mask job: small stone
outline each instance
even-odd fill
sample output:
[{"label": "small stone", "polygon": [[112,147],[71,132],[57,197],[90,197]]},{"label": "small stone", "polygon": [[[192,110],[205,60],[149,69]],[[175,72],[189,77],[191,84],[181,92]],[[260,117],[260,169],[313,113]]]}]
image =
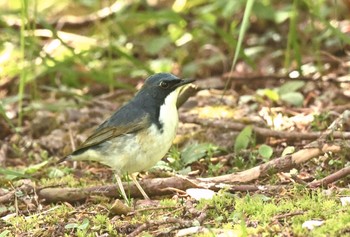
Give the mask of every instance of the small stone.
[{"label": "small stone", "polygon": [[350,205],[350,197],[341,197],[340,199],[342,206],[345,206]]},{"label": "small stone", "polygon": [[216,193],[214,191],[207,189],[193,188],[189,188],[191,189],[187,189],[186,192],[187,194],[196,200],[205,199],[209,200],[213,198],[213,197]]},{"label": "small stone", "polygon": [[324,221],[314,220],[308,220],[310,221],[306,221],[302,224],[302,228],[308,228],[306,229],[312,230],[316,227],[320,226],[324,224]]},{"label": "small stone", "polygon": [[125,215],[132,211],[132,208],[127,206],[123,202],[118,199],[116,199],[112,206],[110,210],[111,213],[117,215]]}]

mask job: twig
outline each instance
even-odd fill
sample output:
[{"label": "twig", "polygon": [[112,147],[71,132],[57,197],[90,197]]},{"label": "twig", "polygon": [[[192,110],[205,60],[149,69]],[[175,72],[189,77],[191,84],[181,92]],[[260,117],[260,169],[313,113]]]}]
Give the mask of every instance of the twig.
[{"label": "twig", "polygon": [[[265,193],[269,192],[273,192],[281,190],[286,188],[288,186],[282,185],[251,185],[247,184],[239,185],[217,184],[215,186],[218,190],[224,188],[225,188],[232,192],[253,192],[260,191]],[[213,187],[210,188],[214,190],[214,185]]]},{"label": "twig", "polygon": [[[24,179],[26,180],[22,180],[22,185],[19,187],[13,187],[13,190],[1,196],[0,197],[0,203],[7,203],[13,201],[16,196],[16,192],[18,191],[22,191],[24,193],[30,193],[33,189],[34,191],[34,184],[28,179]],[[16,199],[15,200],[16,202]]]},{"label": "twig", "polygon": [[133,232],[126,236],[131,237],[137,236],[147,229],[154,226],[157,226],[169,224],[176,224],[178,225],[171,227],[171,231],[181,228],[195,226],[193,225],[197,222],[196,221],[201,224],[203,223],[207,216],[206,210],[208,209],[208,206],[206,206],[200,211],[196,210],[192,205],[187,202],[185,207],[190,208],[188,210],[191,214],[199,216],[194,220],[186,220],[177,218],[169,217],[164,220],[156,221],[149,221],[143,224],[136,228]]},{"label": "twig", "polygon": [[4,195],[0,196],[0,203],[7,203],[12,201],[14,196],[15,196],[16,191],[14,190],[13,190],[9,192]]},{"label": "twig", "polygon": [[[313,140],[317,139],[322,136],[331,136],[334,138],[350,139],[350,132],[331,131],[319,132],[295,132],[277,131],[265,128],[258,127],[254,125],[251,125],[255,133],[264,137],[272,137],[281,138],[289,140],[296,140],[294,139],[303,140]],[[183,122],[192,123],[196,123],[204,126],[208,126],[220,128],[230,129],[236,131],[240,131],[245,128],[248,124],[239,123],[225,120],[226,121],[214,120],[203,120],[193,116],[189,117],[182,116],[181,119]]]},{"label": "twig", "polygon": [[132,212],[128,213],[128,215],[134,215],[136,213],[148,211],[155,210],[171,209],[177,208],[177,206],[161,206],[157,207],[150,207],[146,208],[138,209]]},{"label": "twig", "polygon": [[0,166],[3,166],[6,160],[8,148],[8,144],[5,143],[1,145],[0,143]]},{"label": "twig", "polygon": [[176,104],[178,108],[182,106],[188,99],[190,97],[196,94],[198,90],[198,89],[194,84],[190,84],[180,90],[179,95],[177,100],[177,104]]},{"label": "twig", "polygon": [[327,186],[327,185],[336,181],[349,175],[350,175],[350,167],[346,167],[342,169],[320,180],[312,182],[313,183],[308,184],[308,187],[314,188],[322,186]]},{"label": "twig", "polygon": [[278,81],[283,80],[283,81],[287,80],[291,80],[308,81],[306,82],[312,81],[316,81],[323,80],[329,82],[335,83],[339,83],[342,82],[336,79],[338,78],[334,77],[325,79],[322,75],[317,77],[309,76],[300,76],[297,78],[293,78],[287,75],[275,75],[277,74],[271,75],[247,75],[237,76],[234,72],[232,76],[231,74],[233,73],[229,72],[223,75],[224,78],[232,78],[232,83],[240,82],[241,83],[247,83],[249,82],[251,84],[258,81],[265,82],[266,84],[266,80],[273,80]]},{"label": "twig", "polygon": [[282,157],[277,158],[247,170],[233,174],[224,175],[216,177],[204,178],[199,178],[204,183],[201,185],[205,186],[207,182],[208,183],[236,183],[234,182],[244,183],[252,181],[262,177],[286,170],[290,170],[292,168],[313,158],[325,153],[330,152],[337,153],[341,151],[345,147],[350,147],[349,141],[339,141],[335,140],[327,144],[322,140],[326,138],[326,134],[330,134],[334,135],[333,130],[342,126],[343,123],[345,122],[349,115],[349,111],[344,111],[329,127],[326,131],[320,134],[315,142],[312,142],[305,146],[304,149],[298,151],[293,154]]},{"label": "twig", "polygon": [[[125,1],[118,1],[114,2],[111,6],[106,7],[99,10],[90,14],[82,16],[66,15],[58,19],[49,21],[49,24],[59,29],[63,27],[77,27],[75,28],[86,26],[93,23],[97,21],[102,21],[107,19],[117,13],[122,11],[131,4],[134,2],[131,0]],[[6,22],[8,26],[11,26],[15,28],[20,28],[21,24],[20,20],[14,19]],[[35,28],[39,28],[43,26],[39,23],[33,22],[34,20],[28,23],[32,25],[36,24]]]},{"label": "twig", "polygon": [[299,215],[302,215],[306,212],[302,211],[296,211],[294,212],[288,213],[277,215],[272,218],[274,220],[282,219],[288,217]]},{"label": "twig", "polygon": [[[202,181],[201,185],[207,187],[208,184],[213,183],[244,183],[252,181],[265,176],[277,173],[282,171],[289,170],[300,164],[305,162],[311,159],[327,152],[332,152],[336,153],[341,151],[342,147],[338,145],[329,144],[325,144],[320,148],[307,148],[300,150],[293,154],[282,157],[277,158],[247,170],[237,173],[207,178],[199,178],[198,180]],[[347,144],[348,147],[350,144]]]},{"label": "twig", "polygon": [[[82,44],[95,45],[97,44],[97,40],[93,38],[77,34],[65,32],[63,31],[56,31],[56,35],[65,42],[73,42]],[[52,30],[44,29],[38,29],[33,31],[34,36],[46,38],[53,38],[56,36],[55,35]],[[27,34],[29,34],[28,31]]]}]

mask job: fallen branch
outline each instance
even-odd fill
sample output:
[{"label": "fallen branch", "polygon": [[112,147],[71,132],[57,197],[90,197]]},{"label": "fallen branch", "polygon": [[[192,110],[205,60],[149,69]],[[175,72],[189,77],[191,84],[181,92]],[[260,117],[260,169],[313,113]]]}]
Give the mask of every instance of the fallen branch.
[{"label": "fallen branch", "polygon": [[293,154],[282,157],[277,158],[247,170],[241,172],[214,177],[206,178],[199,178],[198,180],[202,181],[201,185],[205,186],[209,183],[244,183],[249,182],[268,175],[274,174],[278,172],[289,170],[300,164],[305,162],[311,159],[327,152],[331,152],[335,153],[340,152],[342,148],[340,145],[325,144],[320,148],[306,148],[298,151]]},{"label": "fallen branch", "polygon": [[[58,19],[49,21],[48,24],[53,26],[59,29],[66,27],[76,28],[88,25],[98,21],[103,21],[117,13],[120,12],[134,2],[131,0],[126,1],[117,1],[110,6],[101,9],[95,12],[82,16],[66,15]],[[14,19],[8,20],[4,19],[7,25],[16,28],[21,28],[21,19]],[[36,24],[36,28],[40,28],[44,26],[41,23],[33,22],[33,20],[29,23],[32,25]]]},{"label": "fallen branch", "polygon": [[308,183],[308,187],[313,188],[319,187],[322,186],[327,186],[327,185],[347,176],[350,175],[350,167],[346,167],[342,169],[320,180],[311,182],[309,185]]},{"label": "fallen branch", "polygon": [[[117,185],[109,185],[105,186],[96,186],[84,188],[38,188],[37,193],[39,198],[43,199],[48,202],[74,202],[84,200],[94,195],[104,196],[109,197],[121,197],[118,191]],[[176,187],[182,190],[185,190],[189,188],[195,188],[199,186],[193,181],[184,177],[180,176],[175,176],[168,178],[160,178],[144,180],[140,181],[141,185],[145,191],[149,196],[159,196],[168,195],[174,193],[170,190],[166,188],[170,187]],[[128,194],[129,193],[131,197],[142,197],[142,196],[138,189],[132,182],[128,183],[124,182],[123,185]]]},{"label": "fallen branch", "polygon": [[[253,192],[257,191],[268,192],[278,191],[287,187],[278,185],[234,185],[215,183],[209,182],[203,185],[203,182],[196,179],[190,179],[180,176],[176,176],[169,178],[164,178],[148,179],[140,181],[140,183],[149,196],[156,197],[154,196],[170,195],[174,193],[174,189],[168,187],[178,187],[175,189],[184,190],[191,188],[205,187],[215,191],[225,188],[232,192]],[[38,196],[48,202],[72,202],[81,201],[95,195],[117,198],[121,197],[118,191],[118,187],[115,185],[108,185],[106,186],[97,186],[85,188],[42,188],[37,191]],[[132,183],[123,183],[125,190],[133,197],[142,197],[135,185]]]},{"label": "fallen branch", "polygon": [[[350,139],[350,132],[333,131],[317,132],[295,132],[277,131],[265,128],[258,127],[254,125],[251,125],[255,133],[264,137],[273,137],[285,139],[290,140],[313,140],[317,139],[322,136],[330,136],[334,138]],[[248,124],[239,123],[226,120],[225,121],[215,120],[204,120],[197,117],[191,116],[192,117],[186,116],[182,116],[181,119],[182,122],[193,123],[199,124],[203,126],[208,126],[212,127],[228,129],[236,131],[240,131],[245,128]]]},{"label": "fallen branch", "polygon": [[80,27],[85,26],[98,21],[102,21],[114,15],[114,14],[123,10],[133,2],[134,1],[128,0],[130,1],[117,1],[110,6],[101,9],[93,13],[83,16],[78,16],[68,15],[61,17],[58,21],[53,23],[58,27],[59,28],[60,28],[64,26],[69,27]]},{"label": "fallen branch", "polygon": [[272,219],[273,220],[285,219],[285,218],[294,216],[298,215],[302,215],[306,212],[304,211],[294,211],[296,212],[287,213],[274,216]]},{"label": "fallen branch", "polygon": [[198,179],[205,183],[201,184],[204,185],[209,182],[216,183],[244,183],[252,181],[257,179],[263,177],[283,171],[292,169],[296,166],[322,154],[329,152],[337,153],[341,151],[346,147],[350,147],[349,142],[345,140],[339,140],[341,141],[334,140],[328,144],[323,141],[330,134],[334,137],[335,130],[342,126],[343,123],[348,119],[349,115],[349,111],[345,111],[328,127],[327,131],[326,131],[318,135],[318,139],[314,142],[312,142],[307,145],[301,150],[298,151],[293,154],[282,157],[277,158],[265,163],[247,170],[238,173],[219,176],[215,177],[205,178],[200,178]]},{"label": "fallen branch", "polygon": [[[247,83],[256,85],[255,84],[258,82],[266,82],[264,83],[265,85],[267,80],[271,80],[283,82],[290,80],[294,80],[310,82],[315,81],[322,81],[334,83],[339,83],[343,82],[336,77],[329,77],[329,75],[326,76],[328,77],[322,76],[300,76],[296,78],[291,77],[288,75],[279,75],[275,74],[269,75],[254,75],[250,74],[246,75],[236,75],[237,73],[228,72],[223,75],[223,78],[227,79],[231,79],[231,83],[240,83],[247,84]],[[323,61],[328,62],[327,58],[325,57],[324,56]],[[336,60],[330,60],[333,62]],[[339,63],[341,62],[336,61]]]}]

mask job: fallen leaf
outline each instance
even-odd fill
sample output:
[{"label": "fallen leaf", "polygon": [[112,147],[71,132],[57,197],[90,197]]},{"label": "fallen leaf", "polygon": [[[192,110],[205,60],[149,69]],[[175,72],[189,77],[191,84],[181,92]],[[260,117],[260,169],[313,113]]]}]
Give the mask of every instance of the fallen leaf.
[{"label": "fallen leaf", "polygon": [[306,229],[312,230],[316,227],[320,226],[324,224],[324,221],[314,220],[308,220],[310,221],[306,221],[302,224],[302,228],[308,228]]}]

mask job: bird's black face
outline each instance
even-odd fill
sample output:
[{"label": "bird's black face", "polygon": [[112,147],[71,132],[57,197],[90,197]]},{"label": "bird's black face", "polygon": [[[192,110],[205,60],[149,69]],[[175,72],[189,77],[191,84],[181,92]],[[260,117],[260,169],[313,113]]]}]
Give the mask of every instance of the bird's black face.
[{"label": "bird's black face", "polygon": [[184,80],[179,78],[169,73],[158,73],[148,78],[138,94],[146,94],[150,96],[156,100],[157,104],[161,105],[164,101],[165,99],[168,95],[179,87],[192,82],[195,80],[188,80],[190,79]]}]

